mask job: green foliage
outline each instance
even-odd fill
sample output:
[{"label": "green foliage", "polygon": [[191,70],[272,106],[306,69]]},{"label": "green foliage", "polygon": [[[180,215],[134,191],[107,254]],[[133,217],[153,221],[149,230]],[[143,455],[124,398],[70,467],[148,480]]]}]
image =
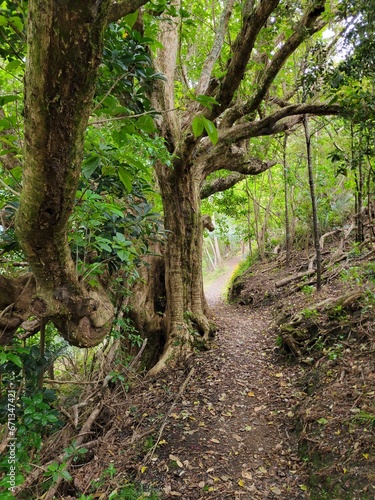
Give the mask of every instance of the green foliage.
[{"label": "green foliage", "polygon": [[[41,374],[53,353],[47,344],[45,357],[41,357],[39,349],[36,345],[22,347],[16,346],[0,349],[0,376],[1,382],[0,405],[1,423],[5,425],[7,417],[11,416],[12,429],[8,426],[11,431],[16,433],[15,452],[19,477],[19,484],[23,481],[21,476],[29,471],[30,456],[34,456],[36,461],[44,439],[61,428],[62,424],[59,413],[54,407],[56,403],[56,393],[52,389],[39,389],[39,380]],[[3,456],[0,462],[0,470],[7,471],[9,467],[7,456]]]},{"label": "green foliage", "polygon": [[203,134],[204,129],[207,133],[211,141],[215,145],[218,140],[218,132],[216,127],[213,122],[209,120],[203,116],[197,116],[193,119],[192,126],[193,132],[196,138]]},{"label": "green foliage", "polygon": [[315,292],[315,287],[311,285],[304,285],[301,289],[301,290],[305,295],[310,296],[314,294]]},{"label": "green foliage", "polygon": [[306,308],[301,311],[302,315],[305,319],[314,319],[318,317],[319,315],[318,311],[315,309]]}]

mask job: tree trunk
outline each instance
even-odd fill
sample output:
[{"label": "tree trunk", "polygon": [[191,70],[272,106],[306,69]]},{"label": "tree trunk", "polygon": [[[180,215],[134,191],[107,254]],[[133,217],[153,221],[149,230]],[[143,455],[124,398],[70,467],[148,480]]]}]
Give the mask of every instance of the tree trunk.
[{"label": "tree trunk", "polygon": [[315,191],[315,186],[314,182],[312,161],[311,150],[311,137],[309,132],[308,123],[308,118],[306,114],[304,117],[304,125],[306,144],[307,158],[310,193],[312,206],[313,224],[313,228],[314,244],[316,255],[316,271],[317,279],[316,286],[318,292],[321,288],[321,255],[319,231],[316,200]]},{"label": "tree trunk", "polygon": [[287,147],[287,139],[288,137],[286,133],[284,134],[283,149],[283,166],[284,188],[285,214],[285,230],[286,252],[286,268],[289,268],[290,263],[291,249],[291,241],[290,218],[289,214],[288,177],[288,170]]},{"label": "tree trunk", "polygon": [[167,366],[172,366],[189,356],[197,345],[205,342],[210,332],[210,323],[207,317],[208,309],[203,290],[202,260],[203,230],[200,211],[200,196],[201,180],[194,170],[189,170],[182,167],[171,171],[170,167],[158,165],[157,171],[164,209],[164,224],[168,234],[165,253],[166,306],[164,321],[164,326],[166,334],[166,342],[163,353],[159,361],[149,374],[154,375]]},{"label": "tree trunk", "polygon": [[16,220],[16,230],[19,241],[36,279],[36,294],[31,305],[32,312],[40,318],[51,319],[65,338],[72,344],[80,346],[95,346],[110,332],[115,309],[102,289],[89,290],[80,282],[72,259],[67,237],[69,217],[72,211],[81,169],[84,134],[88,121],[103,44],[103,35],[109,1],[78,0],[65,2],[32,0],[29,4],[28,45],[25,79],[25,156],[22,194]]}]

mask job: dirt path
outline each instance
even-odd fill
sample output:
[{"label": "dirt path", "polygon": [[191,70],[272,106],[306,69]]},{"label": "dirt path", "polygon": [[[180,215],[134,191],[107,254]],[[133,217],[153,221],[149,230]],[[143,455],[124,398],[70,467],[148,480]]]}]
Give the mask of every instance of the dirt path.
[{"label": "dirt path", "polygon": [[204,286],[206,298],[210,306],[213,306],[219,302],[223,300],[223,295],[225,292],[227,284],[231,277],[235,269],[241,261],[242,257],[238,255],[224,262],[224,266],[225,272],[220,276],[214,280],[210,282]]},{"label": "dirt path", "polygon": [[270,333],[272,322],[270,310],[259,308],[253,311],[241,306],[227,306],[220,298],[226,282],[239,260],[234,258],[228,267],[228,271],[208,286],[206,292],[219,330],[212,350],[198,355],[193,361],[194,374],[188,382],[182,395],[170,411],[161,441],[143,477],[145,484],[153,484],[164,493],[166,499],[180,497],[187,500],[210,499],[300,499],[307,498],[300,464],[290,430],[293,426],[293,408],[294,400],[289,381],[291,367],[281,366],[275,355],[275,337]]}]

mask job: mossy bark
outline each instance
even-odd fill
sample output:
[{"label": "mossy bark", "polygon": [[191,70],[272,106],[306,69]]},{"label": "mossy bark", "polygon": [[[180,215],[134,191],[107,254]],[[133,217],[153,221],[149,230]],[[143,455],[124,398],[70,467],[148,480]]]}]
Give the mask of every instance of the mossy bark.
[{"label": "mossy bark", "polygon": [[203,227],[200,209],[200,190],[203,177],[193,168],[186,168],[176,165],[175,169],[159,165],[157,171],[164,209],[164,224],[168,234],[165,251],[166,309],[164,319],[164,328],[166,335],[164,350],[160,359],[150,373],[155,374],[167,367],[173,366],[190,355],[197,346],[201,346],[207,339],[211,330],[211,325],[207,317],[208,309],[203,290],[202,261],[202,249]]},{"label": "mossy bark", "polygon": [[80,346],[96,345],[109,332],[114,314],[114,309],[106,294],[101,290],[87,290],[79,280],[68,244],[69,217],[72,211],[81,169],[84,135],[87,125],[102,51],[103,37],[109,1],[71,0],[66,2],[33,0],[29,2],[28,47],[25,78],[25,162],[22,194],[16,220],[16,229],[19,241],[36,279],[36,293],[32,305],[33,314],[52,320],[66,339],[73,344]]}]

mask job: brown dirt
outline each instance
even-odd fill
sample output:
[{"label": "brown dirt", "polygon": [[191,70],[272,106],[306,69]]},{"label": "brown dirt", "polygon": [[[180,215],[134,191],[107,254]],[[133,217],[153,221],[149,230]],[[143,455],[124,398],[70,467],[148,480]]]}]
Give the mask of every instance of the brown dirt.
[{"label": "brown dirt", "polygon": [[[251,305],[226,305],[222,299],[222,291],[238,259],[229,263],[226,272],[207,287],[206,294],[213,308],[213,316],[218,326],[218,332],[209,351],[199,353],[182,368],[155,378],[133,380],[130,391],[123,385],[106,398],[107,413],[104,417],[102,446],[96,450],[89,463],[79,466],[74,476],[75,487],[82,492],[106,495],[129,480],[140,483],[146,491],[156,491],[162,499],[181,498],[185,500],[216,499],[304,499],[363,500],[372,499],[374,429],[355,420],[362,410],[372,415],[374,397],[373,354],[365,338],[359,349],[354,337],[345,344],[346,350],[335,359],[316,357],[314,366],[307,366],[289,359],[277,344],[278,332],[277,317],[343,291],[342,281],[327,283],[318,298],[299,291],[291,297],[279,290],[275,294],[274,282],[289,273],[282,268],[277,269],[268,263],[254,269],[247,287],[252,297],[256,289],[258,299]],[[114,478],[99,479],[110,465],[117,469]],[[147,493],[138,498],[147,498]]]},{"label": "brown dirt", "polygon": [[[111,434],[96,453],[96,460],[80,468],[75,475],[75,485],[81,491],[89,491],[92,480],[99,477],[109,460],[124,477],[132,473],[147,489],[152,487],[165,499],[180,497],[187,500],[210,499],[241,499],[308,498],[304,490],[306,479],[297,452],[297,441],[288,431],[292,425],[295,396],[291,381],[299,369],[282,364],[275,354],[275,339],[271,312],[265,308],[252,311],[246,307],[226,305],[221,298],[226,282],[240,259],[235,257],[227,265],[227,272],[210,284],[206,292],[213,309],[213,316],[219,328],[211,350],[197,355],[183,370],[178,370],[152,380],[145,380],[115,409],[108,401],[108,407],[115,415]],[[185,387],[183,382],[191,375]]]}]

